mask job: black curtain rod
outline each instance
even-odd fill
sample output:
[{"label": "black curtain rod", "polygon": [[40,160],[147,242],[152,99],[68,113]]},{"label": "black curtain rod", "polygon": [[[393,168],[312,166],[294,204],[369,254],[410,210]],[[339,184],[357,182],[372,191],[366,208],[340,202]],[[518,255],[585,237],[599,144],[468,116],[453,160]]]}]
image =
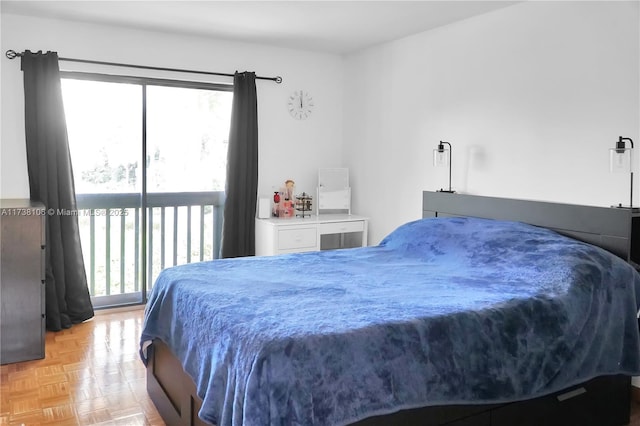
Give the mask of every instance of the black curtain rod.
[{"label": "black curtain rod", "polygon": [[[125,67],[152,70],[163,71],[180,72],[198,74],[234,77],[234,74],[203,71],[182,69],[158,67],[119,63],[109,62],[79,59],[59,57],[58,60],[63,61],[74,62],[103,65]],[[13,50],[6,50],[6,57],[9,59],[14,59],[17,57],[22,57],[25,52],[16,52]],[[282,82],[281,76],[271,77],[256,76],[256,79],[267,80],[274,81],[279,84]]]}]

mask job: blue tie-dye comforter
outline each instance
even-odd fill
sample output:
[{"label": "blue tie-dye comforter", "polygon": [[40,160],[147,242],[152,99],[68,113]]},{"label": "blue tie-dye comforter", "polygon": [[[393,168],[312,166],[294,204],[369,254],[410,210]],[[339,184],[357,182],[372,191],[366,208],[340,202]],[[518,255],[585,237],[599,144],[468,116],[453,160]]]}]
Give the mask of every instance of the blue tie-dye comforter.
[{"label": "blue tie-dye comforter", "polygon": [[165,269],[156,281],[147,306],[141,345],[156,337],[167,343],[197,385],[198,395],[205,401],[199,417],[219,425],[343,425],[369,416],[429,405],[506,402],[543,395],[603,374],[640,374],[640,350],[636,317],[640,295],[640,276],[627,263],[603,250],[536,227],[518,223],[464,218],[418,220],[401,226],[375,247],[253,258],[241,258],[191,264]]}]

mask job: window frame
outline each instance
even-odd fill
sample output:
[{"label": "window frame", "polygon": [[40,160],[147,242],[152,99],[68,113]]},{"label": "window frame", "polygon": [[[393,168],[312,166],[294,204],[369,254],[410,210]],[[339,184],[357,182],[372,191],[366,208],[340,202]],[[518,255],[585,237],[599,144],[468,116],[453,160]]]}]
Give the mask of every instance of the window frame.
[{"label": "window frame", "polygon": [[132,76],[113,74],[107,74],[90,72],[72,71],[60,71],[60,75],[61,79],[72,79],[107,82],[136,84],[174,87],[233,92],[233,84],[229,83],[222,83],[204,82],[188,80],[182,80],[136,76]]},{"label": "window frame", "polygon": [[[90,81],[141,85],[142,95],[142,129],[141,142],[142,146],[141,159],[147,158],[147,86],[158,86],[228,92],[233,92],[234,87],[232,83],[218,83],[199,81],[125,75],[78,71],[60,71],[60,78]],[[99,296],[100,303],[95,304],[97,297],[92,296],[95,309],[142,305],[146,304],[147,300],[149,274],[147,270],[148,263],[147,242],[148,235],[147,224],[147,211],[148,207],[147,198],[147,168],[146,161],[142,161],[142,180],[140,193],[141,197],[140,207],[142,212],[141,219],[141,251],[145,254],[140,258],[141,282],[140,292],[127,293],[104,296]]]}]

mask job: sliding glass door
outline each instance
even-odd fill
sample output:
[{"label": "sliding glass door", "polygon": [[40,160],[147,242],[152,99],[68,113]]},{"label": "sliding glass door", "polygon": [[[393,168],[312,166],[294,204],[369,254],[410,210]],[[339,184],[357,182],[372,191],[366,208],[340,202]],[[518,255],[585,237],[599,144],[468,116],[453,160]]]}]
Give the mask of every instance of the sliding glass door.
[{"label": "sliding glass door", "polygon": [[140,268],[143,259],[141,226],[142,220],[142,174],[140,156],[143,118],[142,89],[141,85],[101,81],[64,79],[62,83],[65,110],[76,193],[79,210],[78,218],[89,289],[95,306],[125,304],[141,300],[143,286]]},{"label": "sliding glass door", "polygon": [[231,86],[119,77],[80,73],[64,73],[62,82],[84,257],[92,299],[96,307],[146,302],[146,293],[161,270],[167,266],[217,258],[220,244],[227,142],[231,107]]},{"label": "sliding glass door", "polygon": [[226,159],[230,121],[232,92],[167,86],[149,85],[147,90],[147,205],[149,214],[148,235],[148,272],[151,284],[160,271],[168,266],[218,258],[220,250],[226,169]]}]

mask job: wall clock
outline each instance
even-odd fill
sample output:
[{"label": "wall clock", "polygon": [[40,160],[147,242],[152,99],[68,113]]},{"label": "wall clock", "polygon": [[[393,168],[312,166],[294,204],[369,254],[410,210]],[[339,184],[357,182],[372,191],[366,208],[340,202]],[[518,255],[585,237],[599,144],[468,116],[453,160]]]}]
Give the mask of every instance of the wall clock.
[{"label": "wall clock", "polygon": [[312,112],[314,106],[314,102],[312,98],[309,93],[302,90],[297,90],[289,96],[287,104],[289,111],[292,117],[299,120],[303,120],[308,118]]}]

